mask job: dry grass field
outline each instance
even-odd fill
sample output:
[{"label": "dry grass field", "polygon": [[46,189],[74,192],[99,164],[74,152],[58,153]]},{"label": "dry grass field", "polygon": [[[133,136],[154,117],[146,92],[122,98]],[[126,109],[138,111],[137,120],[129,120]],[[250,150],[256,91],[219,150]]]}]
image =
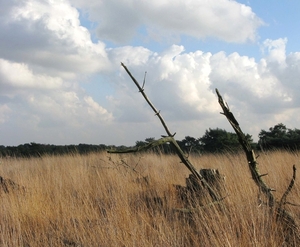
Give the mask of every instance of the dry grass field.
[{"label": "dry grass field", "polygon": [[[185,180],[189,173],[177,156],[148,154],[123,155],[99,153],[82,156],[76,154],[57,157],[53,156],[25,159],[10,158],[1,160],[0,175],[6,179],[6,184],[2,183],[0,190],[0,246],[22,246],[26,247],[43,246],[156,246],[215,246],[294,246],[292,238],[286,245],[281,229],[264,204],[266,198],[260,194],[249,173],[246,159],[243,154],[232,154],[191,156],[190,159],[196,168],[216,168],[225,176],[226,196],[222,204],[200,207],[200,201],[194,213],[185,213],[175,210],[184,206],[178,198],[173,184],[185,185]],[[268,173],[264,180],[275,190],[274,195],[279,200],[289,184],[292,176],[292,165],[300,166],[299,153],[278,152],[262,153],[258,159],[261,173]],[[288,197],[288,202],[300,204],[300,181],[296,180],[295,186]],[[300,217],[300,207],[285,205],[297,221]],[[204,197],[201,201],[210,200]],[[126,164],[135,169],[127,168]],[[142,176],[147,177],[146,181]]]}]

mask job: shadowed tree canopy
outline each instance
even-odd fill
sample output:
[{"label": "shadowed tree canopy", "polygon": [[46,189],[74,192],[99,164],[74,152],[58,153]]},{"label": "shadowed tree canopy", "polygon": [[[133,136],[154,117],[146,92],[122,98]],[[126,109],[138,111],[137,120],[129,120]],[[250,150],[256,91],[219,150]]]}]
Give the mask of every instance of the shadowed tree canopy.
[{"label": "shadowed tree canopy", "polygon": [[[240,150],[240,144],[238,140],[238,137],[236,133],[227,132],[226,130],[218,128],[214,129],[209,128],[201,138],[199,138],[200,143],[204,152],[209,152],[213,153],[220,152],[235,151]],[[252,139],[250,134],[246,134],[246,139],[250,142],[252,143]]]},{"label": "shadowed tree canopy", "polygon": [[203,150],[202,145],[200,143],[199,138],[195,138],[190,136],[186,136],[183,140],[179,141],[177,141],[182,150],[189,153],[191,152],[196,153],[202,152]]},{"label": "shadowed tree canopy", "polygon": [[288,129],[284,124],[280,123],[271,128],[270,127],[268,131],[264,130],[262,130],[259,134],[259,146],[264,149],[283,149],[281,148],[293,150],[298,149],[299,149],[300,145],[300,130],[298,129]]}]

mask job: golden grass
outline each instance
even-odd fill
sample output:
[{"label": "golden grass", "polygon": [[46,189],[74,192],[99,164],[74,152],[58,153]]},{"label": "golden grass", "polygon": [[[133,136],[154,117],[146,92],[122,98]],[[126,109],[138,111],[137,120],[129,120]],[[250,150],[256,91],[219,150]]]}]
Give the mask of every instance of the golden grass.
[{"label": "golden grass", "polygon": [[[251,177],[243,154],[235,154],[193,156],[189,158],[197,168],[216,168],[226,177],[225,182],[228,196],[224,200],[225,209],[221,210],[217,205],[201,209],[190,215],[174,211],[174,209],[182,207],[182,203],[177,199],[173,184],[184,184],[189,172],[176,156],[147,154],[129,155],[109,155],[104,153],[81,156],[76,154],[57,157],[47,156],[41,158],[21,159],[13,158],[1,160],[0,175],[24,186],[27,190],[12,190],[8,193],[0,192],[1,201],[0,218],[0,246],[163,246],[283,246],[284,237],[267,207],[263,205],[258,208],[259,192]],[[261,154],[259,160],[261,173],[268,173],[269,176],[264,177],[267,183],[276,190],[275,195],[278,201],[289,184],[292,174],[292,165],[299,167],[298,153],[278,151]],[[294,187],[288,198],[290,202],[299,203],[300,186],[297,179]],[[287,206],[295,218],[299,220],[300,212],[298,207]],[[125,167],[121,159],[139,172],[137,173]],[[147,185],[140,176],[149,176]],[[267,201],[261,196],[262,201]]]}]

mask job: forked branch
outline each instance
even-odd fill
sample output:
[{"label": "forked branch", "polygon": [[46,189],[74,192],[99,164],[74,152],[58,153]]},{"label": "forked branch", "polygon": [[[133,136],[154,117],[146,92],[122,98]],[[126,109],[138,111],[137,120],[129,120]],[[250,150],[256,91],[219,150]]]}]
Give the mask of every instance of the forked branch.
[{"label": "forked branch", "polygon": [[292,189],[294,185],[296,177],[296,168],[294,164],[293,167],[293,175],[290,183],[287,189],[283,195],[279,203],[279,206],[277,207],[281,208],[287,203],[286,200],[287,202],[287,197],[290,192]]},{"label": "forked branch", "polygon": [[254,151],[251,146],[251,145],[247,139],[239,126],[239,124],[230,110],[227,104],[225,106],[225,104],[222,97],[219,92],[216,88],[216,92],[218,96],[218,100],[221,107],[223,111],[223,113],[233,128],[236,133],[238,137],[238,139],[246,155],[248,163],[249,168],[253,179],[259,188],[259,190],[263,192],[267,197],[268,199],[268,203],[271,208],[274,206],[275,201],[274,197],[272,193],[272,189],[264,182],[263,178],[264,174],[260,174],[259,170],[257,165],[258,165]]},{"label": "forked branch", "polygon": [[238,137],[238,139],[244,150],[246,154],[249,167],[252,177],[255,182],[261,191],[267,196],[268,200],[268,204],[271,209],[273,209],[272,212],[275,212],[277,221],[282,224],[286,239],[287,243],[293,242],[297,244],[294,246],[299,246],[300,242],[300,238],[299,229],[297,224],[294,218],[288,211],[283,208],[286,203],[287,197],[294,185],[296,177],[296,168],[294,164],[293,169],[293,176],[291,181],[287,189],[283,195],[279,203],[276,202],[274,197],[272,193],[272,189],[264,182],[262,178],[265,174],[260,174],[257,164],[256,157],[254,152],[251,147],[251,145],[240,128],[238,123],[234,117],[227,104],[225,104],[218,90],[216,88],[216,92],[218,96],[219,102],[223,110],[223,114],[224,114],[235,131]]},{"label": "forked branch", "polygon": [[[219,201],[219,197],[217,192],[212,189],[211,187],[204,178],[194,167],[182,150],[174,138],[175,133],[173,134],[172,135],[166,124],[160,113],[151,102],[145,93],[144,88],[140,86],[140,85],[127,68],[122,62],[121,64],[122,66],[128,74],[135,84],[146,101],[160,120],[167,134],[167,136],[163,138],[156,141],[150,143],[142,147],[138,147],[127,150],[128,153],[129,152],[136,152],[141,150],[142,149],[146,149],[151,148],[155,146],[160,145],[166,142],[170,142],[171,144],[174,148],[181,161],[189,170],[199,181],[199,183],[202,182],[209,191],[210,195],[212,195],[213,199],[217,201]],[[112,152],[123,152],[121,151],[109,151]],[[145,84],[144,82],[143,85]]]}]

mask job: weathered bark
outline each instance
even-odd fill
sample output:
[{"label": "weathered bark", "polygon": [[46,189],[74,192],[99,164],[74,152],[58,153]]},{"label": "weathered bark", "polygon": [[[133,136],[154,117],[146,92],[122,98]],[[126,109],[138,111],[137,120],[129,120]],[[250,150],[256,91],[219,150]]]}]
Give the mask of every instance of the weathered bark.
[{"label": "weathered bark", "polygon": [[145,93],[143,88],[141,87],[137,81],[132,75],[131,73],[123,63],[121,63],[122,66],[131,78],[137,87],[138,87],[139,91],[143,96],[146,101],[155,113],[155,114],[160,120],[168,136],[174,136],[175,134],[176,133],[172,134],[171,133],[166,124],[160,113],[151,102]]},{"label": "weathered bark", "polygon": [[[160,145],[167,142],[171,143],[171,144],[176,152],[181,161],[197,179],[199,184],[200,183],[204,183],[206,187],[214,200],[218,201],[219,200],[219,196],[217,192],[213,189],[211,187],[203,177],[200,173],[197,172],[197,171],[182,150],[174,138],[174,137],[176,133],[172,134],[171,133],[160,113],[151,102],[147,96],[144,90],[133,76],[126,66],[122,63],[121,64],[122,66],[128,74],[139,90],[139,91],[143,96],[146,101],[160,120],[167,134],[167,136],[160,139],[156,141],[154,141],[141,147],[137,147],[129,149],[127,149],[124,151],[113,151],[111,150],[108,152],[113,153],[118,153],[123,152],[121,153],[130,152],[136,152],[154,147],[155,146]],[[143,85],[144,87],[144,82]]]},{"label": "weathered bark", "polygon": [[272,208],[274,207],[275,201],[274,197],[272,193],[272,190],[264,181],[262,177],[265,175],[260,173],[258,168],[255,153],[251,146],[249,142],[246,138],[233,114],[230,110],[227,104],[225,106],[225,104],[222,97],[219,92],[216,88],[216,92],[218,96],[218,100],[221,107],[223,111],[223,113],[233,128],[236,133],[238,137],[238,139],[246,155],[247,161],[248,161],[248,165],[252,178],[261,191],[267,196],[268,200],[268,205]]},{"label": "weathered bark", "polygon": [[267,196],[268,200],[268,205],[270,208],[272,213],[275,213],[277,222],[279,223],[282,228],[283,232],[285,236],[285,242],[290,246],[300,246],[300,238],[299,227],[294,217],[283,207],[286,203],[287,197],[289,193],[293,187],[296,177],[296,169],[294,164],[293,169],[293,176],[291,181],[287,189],[283,195],[279,203],[275,199],[273,195],[272,190],[264,181],[262,177],[267,174],[260,174],[259,170],[257,166],[258,165],[255,154],[250,144],[245,137],[244,133],[242,131],[239,126],[239,124],[230,110],[227,104],[225,104],[218,90],[216,88],[216,92],[218,96],[219,103],[223,110],[223,114],[224,114],[235,131],[238,137],[238,139],[245,153],[247,158],[248,164],[252,178],[255,182],[259,189],[261,191]]}]

